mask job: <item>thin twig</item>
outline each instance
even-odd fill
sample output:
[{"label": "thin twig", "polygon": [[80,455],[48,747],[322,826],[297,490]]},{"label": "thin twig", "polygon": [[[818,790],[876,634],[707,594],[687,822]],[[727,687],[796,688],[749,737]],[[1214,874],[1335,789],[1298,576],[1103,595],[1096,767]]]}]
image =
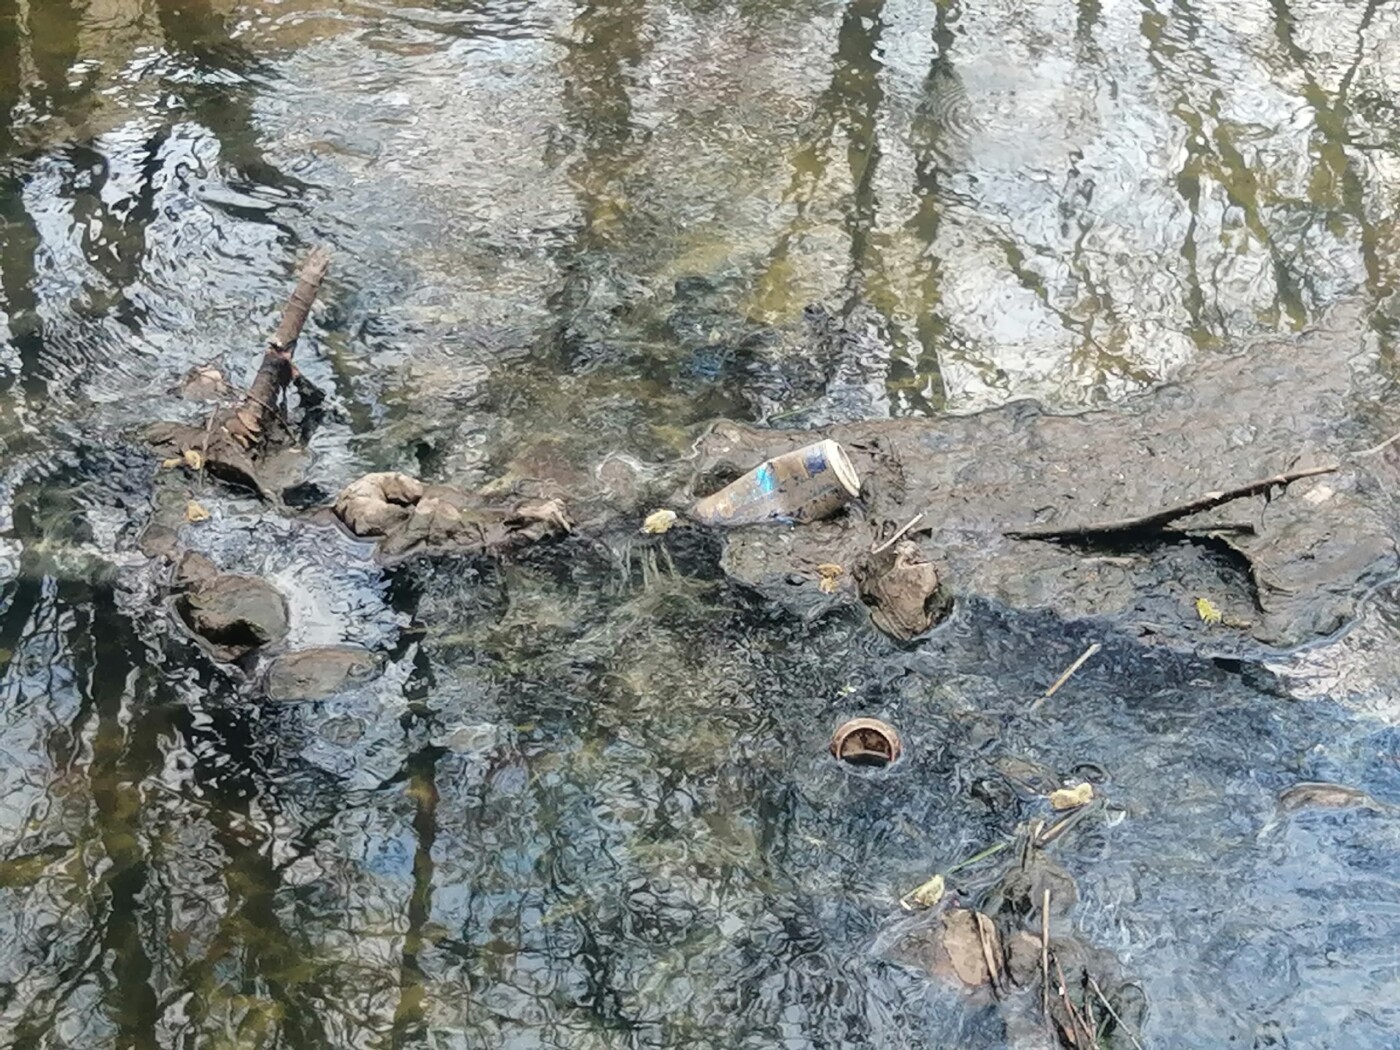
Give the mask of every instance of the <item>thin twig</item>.
[{"label": "thin twig", "polygon": [[1053,696],[1085,663],[1101,650],[1102,644],[1098,642],[1094,642],[1074,661],[1046,691],[1043,695],[1032,704],[1030,710],[1033,714],[1043,701]]},{"label": "thin twig", "polygon": [[918,513],[886,540],[877,546],[872,546],[869,553],[877,554],[888,548],[900,539],[922,519],[923,513]]},{"label": "thin twig", "polygon": [[1003,534],[1012,539],[1036,539],[1048,541],[1088,541],[1137,533],[1160,533],[1164,527],[1181,518],[1215,508],[1238,499],[1259,494],[1304,478],[1335,472],[1340,469],[1338,463],[1290,471],[1252,481],[1230,489],[1209,492],[1191,500],[1144,515],[1069,527],[1039,526],[1007,531]]},{"label": "thin twig", "polygon": [[1231,533],[1250,535],[1257,534],[1257,526],[1251,522],[1228,522],[1206,523],[1199,525],[1170,525],[1164,526],[1159,530],[1166,535],[1194,536]]},{"label": "thin twig", "polygon": [[1113,1019],[1126,1034],[1136,1050],[1143,1050],[1143,1046],[1133,1031],[1131,1027],[1127,1025],[1117,1013],[1092,976],[1088,976],[1087,979],[1090,987]]},{"label": "thin twig", "polygon": [[1069,997],[1067,984],[1060,961],[1056,958],[1055,965],[1059,981],[1059,989],[1061,998],[1074,1026],[1079,1030],[1083,1030],[1084,1034],[1088,1040],[1088,1050],[1098,1050],[1098,1044],[1096,1036],[1092,1033]]},{"label": "thin twig", "polygon": [[1049,1006],[1049,968],[1048,964],[1049,950],[1049,912],[1051,892],[1047,887],[1043,892],[1041,915],[1041,956],[1043,981],[1042,990],[1042,1005],[1043,1015],[1048,1026],[1050,1021]]},{"label": "thin twig", "polygon": [[996,854],[1007,848],[1008,843],[1003,841],[986,848],[976,854],[945,869],[944,874],[951,874]]},{"label": "thin twig", "polygon": [[1082,819],[1094,808],[1092,801],[1089,805],[1081,806],[1071,811],[1047,827],[1043,821],[1038,822],[1031,839],[1031,844],[1034,848],[1041,849],[1051,844]]},{"label": "thin twig", "polygon": [[1400,440],[1400,432],[1396,433],[1373,447],[1353,453],[1352,455],[1356,457],[1363,457],[1373,455],[1384,450]]}]

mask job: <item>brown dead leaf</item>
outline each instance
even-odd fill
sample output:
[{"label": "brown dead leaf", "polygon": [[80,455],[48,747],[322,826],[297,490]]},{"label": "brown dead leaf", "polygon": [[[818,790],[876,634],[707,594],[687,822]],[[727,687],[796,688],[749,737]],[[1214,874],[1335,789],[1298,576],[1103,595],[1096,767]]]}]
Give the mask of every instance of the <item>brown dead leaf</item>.
[{"label": "brown dead leaf", "polygon": [[824,594],[833,594],[840,588],[840,581],[845,571],[841,565],[833,563],[824,563],[817,566],[816,570],[819,578],[819,591]]},{"label": "brown dead leaf", "polygon": [[190,500],[187,504],[185,512],[186,521],[190,523],[200,523],[208,520],[211,516],[209,511],[196,501]]},{"label": "brown dead leaf", "polygon": [[1053,791],[1049,796],[1051,806],[1056,810],[1065,810],[1079,807],[1088,804],[1094,797],[1093,785],[1087,782],[1076,785],[1072,788],[1063,788]]}]

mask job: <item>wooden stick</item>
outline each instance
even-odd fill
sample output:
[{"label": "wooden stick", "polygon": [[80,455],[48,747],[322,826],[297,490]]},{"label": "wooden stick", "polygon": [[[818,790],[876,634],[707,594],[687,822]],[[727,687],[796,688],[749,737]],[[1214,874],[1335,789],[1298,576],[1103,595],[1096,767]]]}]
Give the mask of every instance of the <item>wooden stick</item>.
[{"label": "wooden stick", "polygon": [[1361,457],[1373,455],[1384,450],[1400,440],[1400,432],[1392,435],[1378,444],[1369,448],[1353,453],[1354,456]]},{"label": "wooden stick", "polygon": [[877,554],[883,551],[895,543],[919,522],[923,516],[922,511],[913,517],[890,537],[882,543],[877,546],[872,546],[869,553],[873,554]]},{"label": "wooden stick", "polygon": [[1047,888],[1043,890],[1041,921],[1041,956],[1043,981],[1042,992],[1042,1010],[1047,1026],[1050,1022],[1049,1005],[1049,911],[1051,891]]},{"label": "wooden stick", "polygon": [[270,425],[276,418],[275,407],[283,390],[293,379],[292,355],[320,287],[329,269],[330,255],[325,249],[317,248],[310,254],[300,271],[297,285],[284,307],[278,326],[269,340],[259,369],[243,402],[224,422],[224,428],[245,450],[260,446]]},{"label": "wooden stick", "polygon": [[269,341],[270,347],[290,354],[303,329],[311,308],[330,266],[330,254],[326,249],[319,247],[311,251],[298,276],[298,283],[284,308],[277,328]]},{"label": "wooden stick", "polygon": [[1231,533],[1253,535],[1257,533],[1257,528],[1255,524],[1247,522],[1221,522],[1198,525],[1171,525],[1163,526],[1159,531],[1169,534],[1186,536],[1205,535],[1217,533]]},{"label": "wooden stick", "polygon": [[1236,500],[1265,492],[1303,478],[1336,472],[1339,468],[1338,463],[1291,471],[1256,480],[1227,490],[1209,492],[1189,501],[1171,506],[1149,514],[1070,527],[1042,526],[1007,531],[1003,534],[1012,539],[1036,539],[1054,542],[1085,540],[1145,532],[1160,532],[1163,527],[1183,517],[1215,508]]},{"label": "wooden stick", "polygon": [[1094,642],[1074,661],[1046,691],[1043,695],[1032,704],[1030,709],[1032,713],[1047,699],[1055,694],[1085,663],[1101,650],[1102,644],[1098,642]]},{"label": "wooden stick", "polygon": [[1126,1034],[1136,1050],[1143,1050],[1143,1046],[1131,1028],[1122,1019],[1117,1013],[1092,976],[1088,976],[1087,980],[1092,990],[1113,1019]]},{"label": "wooden stick", "polygon": [[1082,1030],[1088,1040],[1088,1050],[1098,1050],[1098,1043],[1096,1037],[1088,1028],[1069,996],[1067,982],[1058,958],[1056,958],[1055,965],[1059,981],[1059,990],[1062,1001],[1071,1019],[1072,1025],[1078,1030]]}]

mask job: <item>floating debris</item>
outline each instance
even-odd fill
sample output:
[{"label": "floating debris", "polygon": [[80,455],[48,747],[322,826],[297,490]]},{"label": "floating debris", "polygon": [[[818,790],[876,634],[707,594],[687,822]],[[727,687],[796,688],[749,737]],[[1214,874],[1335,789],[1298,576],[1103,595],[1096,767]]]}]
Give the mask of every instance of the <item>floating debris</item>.
[{"label": "floating debris", "polygon": [[841,565],[833,563],[822,563],[816,569],[819,579],[818,588],[822,594],[833,594],[840,588],[840,579],[844,576],[845,570]]},{"label": "floating debris", "polygon": [[691,510],[692,517],[708,525],[731,526],[782,520],[809,522],[830,517],[860,494],[860,479],[842,446],[829,438],[767,460],[716,493],[699,500]]},{"label": "floating debris", "polygon": [[1195,607],[1197,614],[1202,621],[1209,625],[1218,625],[1222,623],[1223,616],[1221,612],[1208,598],[1198,597],[1195,602]]},{"label": "floating debris", "polygon": [[674,524],[678,518],[675,511],[668,509],[660,509],[653,512],[646,517],[641,527],[642,532],[649,535],[658,535],[666,533]]},{"label": "floating debris", "polygon": [[1048,797],[1053,810],[1065,810],[1077,808],[1086,805],[1093,800],[1094,796],[1093,784],[1085,782],[1077,785],[1072,788],[1062,788],[1052,792]]},{"label": "floating debris", "polygon": [[897,640],[906,643],[946,619],[952,607],[951,595],[943,583],[937,566],[924,558],[917,544],[909,540],[901,540],[893,549],[866,556],[853,570],[862,602],[871,608],[871,618],[876,627]]},{"label": "floating debris", "polygon": [[205,458],[201,451],[194,449],[185,449],[182,454],[182,461],[189,469],[198,472],[203,470],[205,465]]},{"label": "floating debris", "polygon": [[839,727],[833,735],[829,746],[832,754],[840,760],[850,764],[882,767],[896,761],[902,752],[902,745],[898,734],[889,724],[874,718],[863,717],[850,720]]},{"label": "floating debris", "polygon": [[200,523],[209,520],[211,516],[210,512],[197,501],[189,500],[185,510],[185,518],[187,522],[194,524]]},{"label": "floating debris", "polygon": [[992,986],[994,990],[1002,975],[1005,955],[1000,932],[989,917],[967,908],[952,908],[934,920],[933,924],[911,932],[895,946],[893,954],[896,962],[917,967],[944,980],[957,983],[969,990]]},{"label": "floating debris", "polygon": [[946,882],[943,874],[937,874],[900,899],[899,905],[907,911],[915,911],[929,908],[937,904],[943,898],[946,888]]}]

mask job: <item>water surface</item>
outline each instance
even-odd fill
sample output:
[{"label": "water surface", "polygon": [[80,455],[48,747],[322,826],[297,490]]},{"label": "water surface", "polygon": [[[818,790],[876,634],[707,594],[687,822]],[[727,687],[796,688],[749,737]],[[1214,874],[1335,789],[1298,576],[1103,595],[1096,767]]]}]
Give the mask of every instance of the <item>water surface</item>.
[{"label": "water surface", "polygon": [[[889,959],[897,898],[936,870],[1013,836],[1045,803],[994,789],[998,760],[1034,761],[1060,777],[1097,764],[1110,806],[1055,848],[1079,895],[1064,927],[1114,955],[1148,1002],[1148,1046],[1387,1048],[1400,1040],[1395,811],[1276,812],[1275,794],[1302,779],[1338,780],[1400,804],[1395,595],[1381,588],[1345,639],[1260,670],[1115,641],[1035,718],[1024,709],[1092,639],[1093,627],[964,599],[951,622],[911,652],[894,649],[852,611],[800,623],[724,583],[703,543],[658,577],[580,540],[509,564],[455,560],[380,573],[361,546],[215,490],[199,493],[216,520],[181,539],[292,593],[295,645],[359,643],[384,656],[383,676],[323,704],[269,705],[174,630],[136,536],[156,506],[177,498],[133,436],[140,422],[201,414],[169,392],[186,368],[209,361],[246,382],[300,257],[315,243],[333,248],[336,269],[297,358],[338,409],[311,439],[312,475],[329,491],[372,468],[456,482],[584,477],[611,453],[648,468],[682,455],[705,420],[931,416],[1033,396],[1062,411],[1117,402],[1260,335],[1301,330],[1340,299],[1364,305],[1354,341],[1385,385],[1393,367],[1400,152],[1400,12],[1377,2],[685,2],[178,0],[0,0],[0,929],[0,1033],[19,1047],[1003,1047],[1003,1016]],[[823,747],[841,717],[869,711],[901,726],[909,758],[876,776],[837,769]],[[977,903],[996,881],[993,863],[954,879],[959,897]]]}]

